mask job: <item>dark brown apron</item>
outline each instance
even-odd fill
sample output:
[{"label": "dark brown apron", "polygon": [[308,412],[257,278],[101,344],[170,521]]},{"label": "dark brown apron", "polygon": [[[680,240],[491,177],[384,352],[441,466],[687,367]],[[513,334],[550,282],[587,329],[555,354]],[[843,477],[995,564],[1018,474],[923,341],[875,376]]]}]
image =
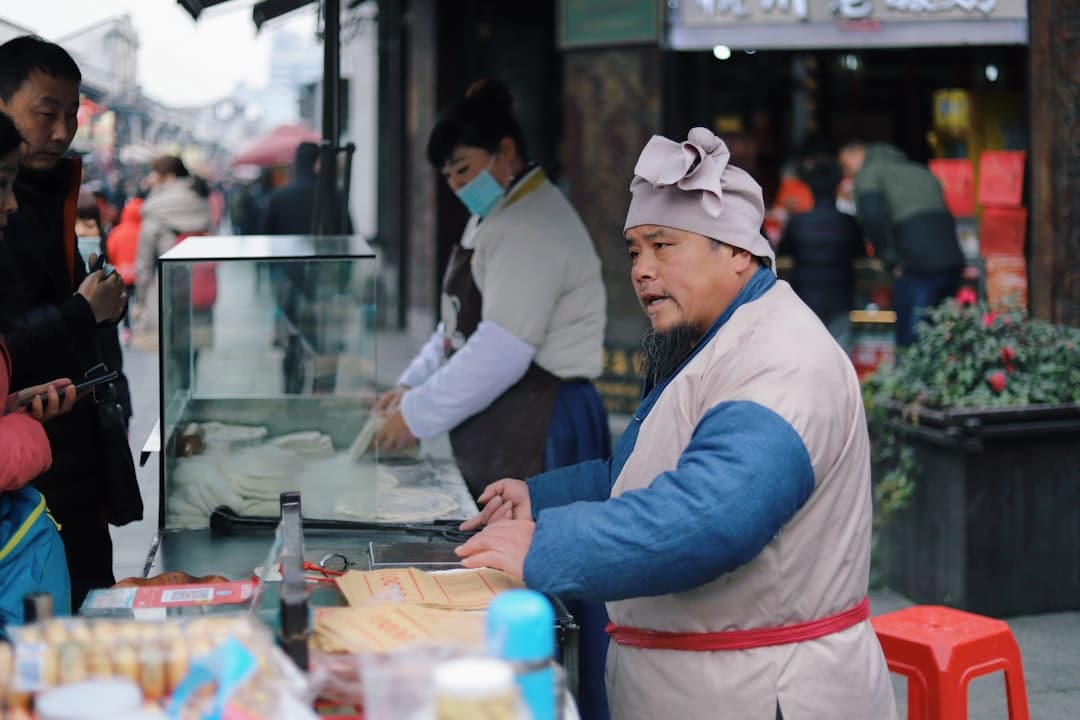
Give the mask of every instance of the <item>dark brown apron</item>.
[{"label": "dark brown apron", "polygon": [[[560,379],[531,362],[525,375],[484,410],[472,416],[450,431],[450,439],[455,459],[472,495],[477,498],[488,484],[505,477],[525,478],[543,471],[544,449]],[[475,332],[481,319],[482,297],[472,275],[471,266],[473,250],[463,248],[460,244],[454,247],[444,276],[443,291],[452,301],[443,307],[452,307],[457,318],[443,318],[447,335],[444,346],[448,359],[460,344]]]}]

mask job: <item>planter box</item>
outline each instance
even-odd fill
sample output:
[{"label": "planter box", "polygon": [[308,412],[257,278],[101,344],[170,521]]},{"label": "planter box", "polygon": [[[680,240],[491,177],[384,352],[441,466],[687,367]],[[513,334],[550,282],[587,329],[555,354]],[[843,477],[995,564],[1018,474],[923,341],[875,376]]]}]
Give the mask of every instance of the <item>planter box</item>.
[{"label": "planter box", "polygon": [[921,604],[943,604],[991,616],[1008,616],[1080,609],[1080,406],[1067,405],[939,412],[923,410],[914,426],[895,407],[894,422],[915,450],[919,466],[910,507],[893,515],[880,533],[878,559],[885,584]]}]

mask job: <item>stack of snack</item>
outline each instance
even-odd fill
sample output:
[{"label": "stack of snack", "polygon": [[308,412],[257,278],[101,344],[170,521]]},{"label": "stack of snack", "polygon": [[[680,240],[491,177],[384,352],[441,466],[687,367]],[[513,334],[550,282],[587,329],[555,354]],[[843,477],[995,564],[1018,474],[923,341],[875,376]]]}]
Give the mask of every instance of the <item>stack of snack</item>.
[{"label": "stack of snack", "polygon": [[[160,710],[167,707],[173,694],[188,678],[193,667],[205,662],[226,642],[236,642],[252,660],[252,673],[227,698],[228,705],[243,709],[252,718],[279,718],[283,695],[306,700],[307,681],[275,645],[267,629],[245,614],[170,620],[150,623],[131,620],[69,618],[53,619],[13,630],[11,645],[0,643],[0,711],[1,717],[30,717],[36,695],[61,686],[95,680],[126,679],[139,685],[146,708]],[[216,693],[202,688],[185,712],[194,718]]]}]

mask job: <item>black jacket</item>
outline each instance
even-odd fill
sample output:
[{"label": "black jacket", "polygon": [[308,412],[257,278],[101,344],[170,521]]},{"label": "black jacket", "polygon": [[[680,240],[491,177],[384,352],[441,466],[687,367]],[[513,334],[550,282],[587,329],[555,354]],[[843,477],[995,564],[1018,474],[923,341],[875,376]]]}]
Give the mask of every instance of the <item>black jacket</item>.
[{"label": "black jacket", "polygon": [[814,209],[809,212],[792,216],[785,227],[777,253],[792,256],[794,263],[792,286],[801,299],[825,322],[852,309],[854,300],[854,272],[852,266],[853,259],[866,254],[858,223],[851,217],[836,210],[830,198],[816,200]]},{"label": "black jacket", "polygon": [[[45,173],[21,172],[14,185],[19,208],[11,217],[0,241],[0,331],[12,357],[14,370],[10,384],[13,390],[67,377],[78,383],[104,355],[114,360],[121,357],[115,325],[97,326],[88,302],[75,292],[87,273],[74,243],[74,195],[78,190],[80,171],[77,161],[63,161],[52,171]],[[79,399],[72,411],[45,424],[53,455],[52,467],[33,482],[56,512],[98,512],[104,501],[104,487],[100,477],[101,451],[99,413],[92,399]]]},{"label": "black jacket", "polygon": [[301,234],[312,234],[317,175],[298,175],[289,183],[273,191],[267,199],[264,217],[260,232],[268,235]]}]

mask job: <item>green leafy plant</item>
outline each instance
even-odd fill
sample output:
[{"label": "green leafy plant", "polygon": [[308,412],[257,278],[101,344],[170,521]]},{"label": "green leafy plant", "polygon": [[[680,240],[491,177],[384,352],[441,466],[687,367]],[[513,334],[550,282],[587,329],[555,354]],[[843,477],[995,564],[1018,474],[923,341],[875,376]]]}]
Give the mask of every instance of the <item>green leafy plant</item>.
[{"label": "green leafy plant", "polygon": [[904,508],[911,496],[918,473],[917,462],[899,427],[903,423],[917,424],[922,409],[998,408],[1045,404],[1080,403],[1080,330],[1036,320],[1014,305],[993,308],[977,301],[973,291],[963,290],[956,296],[930,311],[927,322],[921,325],[917,342],[899,353],[895,363],[884,366],[864,381],[863,388],[877,476],[875,487],[875,525],[879,527],[894,513]]}]

